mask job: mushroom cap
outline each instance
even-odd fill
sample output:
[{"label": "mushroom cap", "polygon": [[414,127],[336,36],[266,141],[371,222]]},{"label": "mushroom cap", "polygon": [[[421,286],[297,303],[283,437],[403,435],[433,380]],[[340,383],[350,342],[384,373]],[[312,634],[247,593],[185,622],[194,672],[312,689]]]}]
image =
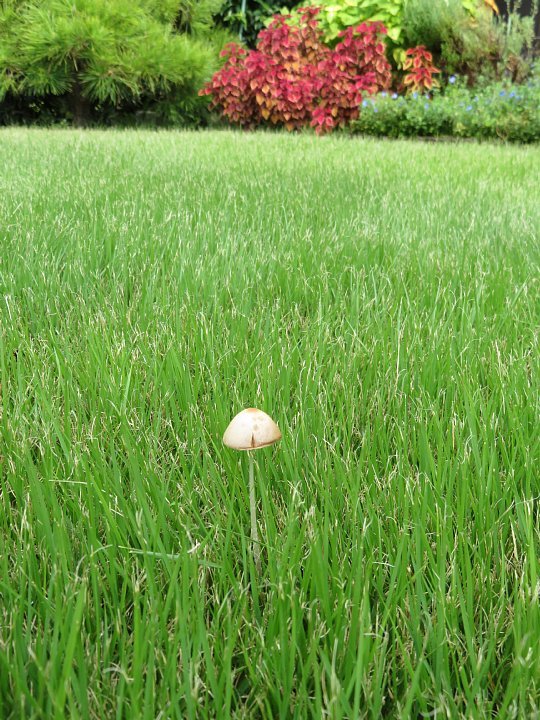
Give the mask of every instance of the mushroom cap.
[{"label": "mushroom cap", "polygon": [[245,451],[259,449],[273,444],[279,441],[282,437],[279,428],[269,415],[262,411],[255,408],[248,408],[236,415],[230,423],[225,432],[223,438],[224,444],[233,449]]}]

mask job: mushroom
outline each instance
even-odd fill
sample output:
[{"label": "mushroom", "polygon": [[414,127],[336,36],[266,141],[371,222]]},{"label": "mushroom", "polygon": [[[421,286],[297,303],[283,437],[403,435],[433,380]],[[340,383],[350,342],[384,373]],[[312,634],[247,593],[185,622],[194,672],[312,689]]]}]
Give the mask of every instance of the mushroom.
[{"label": "mushroom", "polygon": [[249,494],[250,504],[252,549],[257,572],[261,574],[260,548],[257,528],[254,471],[253,451],[272,445],[281,439],[281,433],[277,425],[268,414],[255,408],[248,408],[236,415],[230,423],[223,436],[223,441],[226,446],[236,450],[247,451],[249,460]]}]

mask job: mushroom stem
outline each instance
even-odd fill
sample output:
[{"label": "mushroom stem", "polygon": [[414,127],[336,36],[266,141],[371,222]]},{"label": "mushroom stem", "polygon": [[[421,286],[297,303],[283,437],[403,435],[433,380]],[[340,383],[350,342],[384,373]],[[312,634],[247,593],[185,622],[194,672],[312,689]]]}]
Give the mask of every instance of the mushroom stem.
[{"label": "mushroom stem", "polygon": [[261,573],[260,549],[257,524],[256,511],[255,482],[254,484],[254,461],[252,452],[248,451],[249,463],[249,496],[250,504],[251,526],[251,531],[252,549],[256,570],[259,576]]},{"label": "mushroom stem", "polygon": [[251,526],[251,541],[253,558],[257,574],[261,575],[261,550],[258,533],[257,522],[257,512],[255,491],[253,451],[272,445],[281,439],[281,432],[271,417],[262,411],[255,408],[247,408],[236,415],[229,424],[223,436],[223,441],[226,446],[236,450],[247,451],[249,459],[249,491]]}]

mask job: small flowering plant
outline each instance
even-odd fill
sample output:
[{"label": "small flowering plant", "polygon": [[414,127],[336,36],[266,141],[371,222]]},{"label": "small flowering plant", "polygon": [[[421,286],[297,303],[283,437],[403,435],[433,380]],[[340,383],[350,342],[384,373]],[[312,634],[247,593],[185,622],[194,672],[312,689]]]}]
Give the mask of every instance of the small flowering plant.
[{"label": "small flowering plant", "polygon": [[423,46],[417,46],[406,51],[403,66],[405,73],[403,81],[404,86],[411,92],[425,93],[430,91],[435,87],[439,86],[438,80],[432,76],[441,72],[433,63],[433,55]]},{"label": "small flowering plant", "polygon": [[290,131],[310,125],[319,133],[330,132],[358,117],[362,97],[388,88],[391,82],[391,69],[386,57],[383,39],[387,29],[380,22],[364,23],[341,32],[338,44],[333,49],[324,44],[317,17],[320,8],[306,7],[299,10],[299,22],[293,26],[287,23],[288,16],[275,15],[268,28],[260,32],[256,50],[247,51],[233,42],[224,51],[225,63],[200,93],[211,97],[211,107],[218,109],[229,122],[248,128],[253,128],[265,123],[283,127]]},{"label": "small flowering plant", "polygon": [[513,85],[497,83],[478,88],[470,88],[457,77],[454,83],[449,83],[443,92],[435,90],[428,95],[414,92],[401,96],[380,94],[363,99],[361,115],[351,123],[352,131],[370,135],[394,137],[451,137],[502,140],[507,142],[540,143],[540,78],[521,85]]}]

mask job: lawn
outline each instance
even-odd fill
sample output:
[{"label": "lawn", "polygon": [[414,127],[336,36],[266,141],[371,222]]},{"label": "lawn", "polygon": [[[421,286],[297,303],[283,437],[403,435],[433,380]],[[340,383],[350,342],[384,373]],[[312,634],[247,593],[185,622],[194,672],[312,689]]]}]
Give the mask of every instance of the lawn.
[{"label": "lawn", "polygon": [[[540,149],[470,144],[436,144],[225,132],[90,132],[7,129],[0,135],[0,716],[5,719],[308,718],[534,718],[540,713],[540,512],[540,241]],[[250,550],[247,457],[223,446],[221,437],[232,416],[249,405],[262,408],[280,424],[283,441],[256,454],[263,576],[257,576]]]}]

